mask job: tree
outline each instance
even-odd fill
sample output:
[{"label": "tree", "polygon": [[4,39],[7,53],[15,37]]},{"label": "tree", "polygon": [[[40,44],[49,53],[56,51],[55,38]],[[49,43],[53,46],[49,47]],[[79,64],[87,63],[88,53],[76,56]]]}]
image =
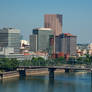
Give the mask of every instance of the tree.
[{"label": "tree", "polygon": [[33,57],[31,61],[31,65],[34,66],[40,66],[40,62],[38,62],[38,58]]},{"label": "tree", "polygon": [[76,63],[75,58],[76,57],[70,57],[68,61],[69,64],[75,64]]},{"label": "tree", "polygon": [[83,57],[79,57],[78,59],[77,57],[77,64],[83,64]]},{"label": "tree", "polygon": [[65,63],[65,58],[64,57],[60,57],[55,59],[55,63],[56,65],[60,65]]},{"label": "tree", "polygon": [[90,55],[88,54],[86,54],[86,56],[84,60],[84,63],[89,64],[91,63],[90,59]]},{"label": "tree", "polygon": [[38,62],[40,66],[46,66],[46,60],[44,58],[40,57],[38,57]]},{"label": "tree", "polygon": [[90,62],[92,65],[92,56],[90,56]]},{"label": "tree", "polygon": [[19,61],[16,59],[3,58],[1,59],[0,60],[0,68],[6,71],[16,70],[16,69],[19,65]]}]

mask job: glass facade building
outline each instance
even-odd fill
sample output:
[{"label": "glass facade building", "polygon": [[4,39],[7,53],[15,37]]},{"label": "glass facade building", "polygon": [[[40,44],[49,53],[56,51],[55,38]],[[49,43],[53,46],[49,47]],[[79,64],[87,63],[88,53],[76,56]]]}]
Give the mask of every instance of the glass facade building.
[{"label": "glass facade building", "polygon": [[0,29],[0,47],[4,48],[2,47],[6,48],[4,47],[10,47],[14,48],[14,52],[19,52],[20,46],[20,30],[19,30],[12,28],[2,28],[4,29]]},{"label": "glass facade building", "polygon": [[36,28],[38,29],[33,29],[33,33],[30,37],[30,48],[31,46],[30,50],[35,51],[48,51],[49,50],[50,42],[49,44],[50,40],[49,42],[50,36],[51,34],[52,36],[52,29],[48,28]]}]

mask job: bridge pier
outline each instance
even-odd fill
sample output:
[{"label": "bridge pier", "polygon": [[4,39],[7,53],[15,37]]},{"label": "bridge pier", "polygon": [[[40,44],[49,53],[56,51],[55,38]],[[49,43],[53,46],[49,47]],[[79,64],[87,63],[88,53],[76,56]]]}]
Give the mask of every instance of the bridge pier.
[{"label": "bridge pier", "polygon": [[49,77],[50,79],[54,79],[54,70],[55,72],[56,68],[48,68],[49,73]]},{"label": "bridge pier", "polygon": [[3,74],[0,74],[1,79],[3,79]]},{"label": "bridge pier", "polygon": [[21,76],[26,76],[26,70],[25,69],[23,70],[19,70],[19,74],[21,78]]},{"label": "bridge pier", "polygon": [[70,70],[71,69],[65,69],[65,71],[67,74]]},{"label": "bridge pier", "polygon": [[92,82],[92,68],[91,70],[91,84]]}]

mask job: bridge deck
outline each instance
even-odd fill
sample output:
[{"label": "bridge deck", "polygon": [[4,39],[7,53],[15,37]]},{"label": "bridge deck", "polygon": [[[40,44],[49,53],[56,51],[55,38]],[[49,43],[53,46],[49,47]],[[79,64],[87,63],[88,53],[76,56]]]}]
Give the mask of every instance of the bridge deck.
[{"label": "bridge deck", "polygon": [[18,69],[37,69],[42,68],[46,68],[50,69],[48,68],[61,69],[65,69],[78,70],[92,70],[92,68],[80,67],[66,66],[68,67],[64,66],[66,67],[62,66],[20,66],[22,67],[18,67]]}]

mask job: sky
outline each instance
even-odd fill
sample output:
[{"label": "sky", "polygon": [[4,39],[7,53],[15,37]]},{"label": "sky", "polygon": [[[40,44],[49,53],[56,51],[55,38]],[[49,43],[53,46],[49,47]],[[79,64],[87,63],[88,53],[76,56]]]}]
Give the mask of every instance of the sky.
[{"label": "sky", "polygon": [[0,29],[2,29],[4,27],[9,27],[16,28],[21,30],[21,34],[23,35],[23,39],[28,40],[29,40],[29,36],[32,32],[32,29],[35,28],[40,27],[44,27],[44,14],[62,14],[63,16],[63,33],[70,33],[77,36],[77,43],[91,43],[92,41],[92,8],[92,0],[0,0]]}]

